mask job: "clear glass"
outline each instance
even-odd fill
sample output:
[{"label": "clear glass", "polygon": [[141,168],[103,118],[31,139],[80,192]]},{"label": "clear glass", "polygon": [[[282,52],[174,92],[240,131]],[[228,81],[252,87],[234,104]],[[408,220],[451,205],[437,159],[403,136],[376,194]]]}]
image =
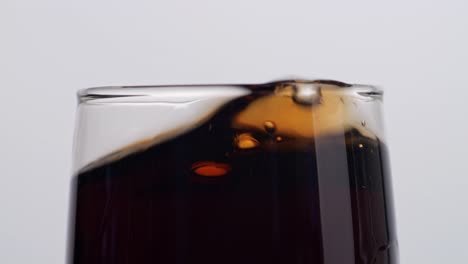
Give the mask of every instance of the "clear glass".
[{"label": "clear glass", "polygon": [[352,85],[330,80],[283,80],[264,84],[143,86],[92,88],[80,91],[75,139],[73,188],[69,242],[69,264],[143,263],[223,264],[268,263],[289,264],[316,263],[332,264],[355,263],[364,264],[399,263],[394,219],[391,184],[381,118],[382,92],[374,86]]}]

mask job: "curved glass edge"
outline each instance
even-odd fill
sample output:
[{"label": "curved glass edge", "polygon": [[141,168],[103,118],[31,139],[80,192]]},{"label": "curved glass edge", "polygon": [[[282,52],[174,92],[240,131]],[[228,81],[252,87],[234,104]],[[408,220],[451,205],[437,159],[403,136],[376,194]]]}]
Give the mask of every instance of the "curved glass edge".
[{"label": "curved glass edge", "polygon": [[229,95],[230,88],[242,88],[250,90],[252,92],[274,92],[277,87],[291,85],[300,87],[309,85],[318,86],[327,86],[346,93],[352,92],[365,97],[381,99],[383,94],[383,90],[379,86],[363,84],[350,84],[334,80],[320,79],[315,80],[279,80],[270,82],[254,84],[193,84],[171,85],[147,85],[125,86],[105,86],[80,89],[77,93],[78,103],[96,103],[143,102],[158,101],[163,96],[165,97],[172,93],[171,97],[181,97],[181,91],[188,96],[192,96],[194,92],[198,95],[209,96],[215,93],[219,95],[220,90]]}]

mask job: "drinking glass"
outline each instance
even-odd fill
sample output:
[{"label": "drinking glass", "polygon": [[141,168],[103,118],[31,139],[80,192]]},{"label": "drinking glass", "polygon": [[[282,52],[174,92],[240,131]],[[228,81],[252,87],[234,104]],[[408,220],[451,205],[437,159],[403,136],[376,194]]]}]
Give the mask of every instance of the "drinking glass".
[{"label": "drinking glass", "polygon": [[150,263],[167,264],[398,264],[398,253],[387,149],[382,127],[382,92],[374,86],[350,84],[329,80],[281,80],[262,84],[133,86],[91,88],[80,91],[75,134],[68,263],[73,264]]}]

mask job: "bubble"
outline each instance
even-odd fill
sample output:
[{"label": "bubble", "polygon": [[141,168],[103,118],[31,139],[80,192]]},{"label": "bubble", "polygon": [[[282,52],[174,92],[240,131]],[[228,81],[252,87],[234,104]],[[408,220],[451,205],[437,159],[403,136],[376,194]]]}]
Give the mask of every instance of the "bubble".
[{"label": "bubble", "polygon": [[238,148],[243,149],[249,149],[257,147],[260,143],[249,133],[243,133],[239,135],[238,135],[235,140],[235,144]]},{"label": "bubble", "polygon": [[268,120],[264,122],[264,128],[267,133],[273,134],[276,130],[276,124],[272,121]]},{"label": "bubble", "polygon": [[304,105],[310,105],[318,103],[320,103],[321,97],[321,91],[320,87],[315,84],[299,84],[295,86],[293,97],[294,102]]},{"label": "bubble", "polygon": [[226,174],[231,170],[231,166],[225,163],[219,163],[211,161],[203,161],[201,162],[197,162],[193,164],[191,168],[193,172],[201,176],[210,177],[215,177],[222,176]]},{"label": "bubble", "polygon": [[360,148],[363,148],[365,146],[362,144],[358,144],[359,149]]},{"label": "bubble", "polygon": [[277,142],[279,142],[283,141],[283,138],[281,136],[277,136],[276,139]]}]

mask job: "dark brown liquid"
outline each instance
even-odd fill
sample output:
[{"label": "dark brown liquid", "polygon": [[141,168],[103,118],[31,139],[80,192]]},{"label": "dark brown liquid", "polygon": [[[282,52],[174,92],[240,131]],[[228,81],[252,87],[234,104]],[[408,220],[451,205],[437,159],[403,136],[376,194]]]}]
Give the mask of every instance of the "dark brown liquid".
[{"label": "dark brown liquid", "polygon": [[74,181],[76,210],[70,260],[75,264],[147,263],[168,264],[350,264],[398,264],[391,193],[385,146],[378,141],[363,136],[353,128],[343,134],[323,135],[314,139],[303,139],[277,135],[269,123],[265,124],[266,133],[243,131],[231,128],[232,115],[240,104],[238,100],[225,107],[203,125],[183,135],[143,151],[79,174]]}]

